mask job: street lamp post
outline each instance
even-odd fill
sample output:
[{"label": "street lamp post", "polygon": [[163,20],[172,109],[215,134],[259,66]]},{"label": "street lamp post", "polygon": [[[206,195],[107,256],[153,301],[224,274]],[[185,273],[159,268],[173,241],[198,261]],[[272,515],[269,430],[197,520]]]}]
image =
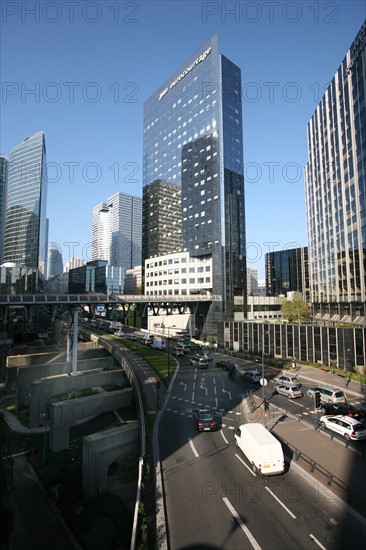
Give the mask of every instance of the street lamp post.
[{"label": "street lamp post", "polygon": [[[264,422],[266,429],[267,427],[267,404],[265,396],[265,387],[264,366],[264,342],[265,328],[263,323],[262,328],[262,379],[261,384],[262,382],[262,397],[264,413]],[[268,334],[268,331],[266,331],[266,334]]]},{"label": "street lamp post", "polygon": [[175,328],[175,325],[171,325],[173,326],[165,327],[168,331],[167,343],[168,353],[168,382],[170,378],[170,348],[169,344],[170,340],[170,330],[171,328]]}]

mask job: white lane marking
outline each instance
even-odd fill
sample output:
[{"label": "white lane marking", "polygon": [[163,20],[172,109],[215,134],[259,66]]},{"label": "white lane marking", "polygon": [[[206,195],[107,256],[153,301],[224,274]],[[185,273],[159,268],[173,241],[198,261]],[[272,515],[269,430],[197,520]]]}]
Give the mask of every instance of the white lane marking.
[{"label": "white lane marking", "polygon": [[311,534],[309,535],[312,540],[323,550],[326,550],[326,547],[325,547],[318,541],[314,535]]},{"label": "white lane marking", "polygon": [[286,506],[267,486],[266,485],[265,489],[275,498],[275,499],[287,512],[293,519],[296,519],[296,517]]},{"label": "white lane marking", "polygon": [[217,394],[216,387],[215,385],[214,387],[214,394],[216,395]]},{"label": "white lane marking", "polygon": [[216,396],[215,398],[215,403],[217,409],[218,407],[218,400]]},{"label": "white lane marking", "polygon": [[222,431],[220,432],[226,444],[228,444],[228,441],[225,436],[223,432]]},{"label": "white lane marking", "polygon": [[260,546],[245,524],[244,522],[235,509],[231,504],[227,497],[223,497],[223,501],[226,505],[236,521],[239,525],[247,537],[252,546],[255,550],[261,550]]},{"label": "white lane marking", "polygon": [[194,390],[192,393],[191,402],[195,403],[194,402]]},{"label": "white lane marking", "polygon": [[191,438],[188,438],[189,443],[193,453],[197,459],[199,456],[199,455],[193,443]]},{"label": "white lane marking", "polygon": [[242,459],[238,454],[235,454],[235,455],[238,459],[247,469],[255,478],[256,476],[255,474],[251,469]]}]

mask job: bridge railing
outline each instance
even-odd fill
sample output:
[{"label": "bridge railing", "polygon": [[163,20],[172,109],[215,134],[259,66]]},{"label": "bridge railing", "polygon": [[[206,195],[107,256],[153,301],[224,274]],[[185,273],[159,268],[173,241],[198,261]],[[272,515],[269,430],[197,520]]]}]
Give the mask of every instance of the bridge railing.
[{"label": "bridge railing", "polygon": [[0,295],[0,305],[38,305],[57,304],[61,305],[74,304],[82,304],[121,303],[148,303],[155,304],[185,302],[203,302],[222,301],[221,295],[200,295],[196,294],[192,295],[163,295],[159,296],[151,295],[139,295],[83,294],[17,294],[15,295]]}]

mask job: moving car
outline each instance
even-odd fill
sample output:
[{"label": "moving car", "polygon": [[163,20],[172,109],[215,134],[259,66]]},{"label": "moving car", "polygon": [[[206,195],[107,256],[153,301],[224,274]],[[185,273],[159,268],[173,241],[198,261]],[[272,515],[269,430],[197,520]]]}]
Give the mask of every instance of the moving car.
[{"label": "moving car", "polygon": [[217,430],[220,426],[219,418],[215,412],[211,410],[205,409],[195,409],[195,417],[196,427],[198,431],[213,431]]},{"label": "moving car", "polygon": [[303,397],[303,394],[299,386],[294,384],[284,383],[282,384],[278,384],[276,385],[274,390],[275,392],[286,396],[290,399],[298,398]]},{"label": "moving car", "polygon": [[284,473],[285,463],[283,451],[281,444],[261,423],[249,423],[242,425],[236,429],[234,433],[237,446],[241,449],[251,465],[254,473],[258,473],[264,475],[272,475]]},{"label": "moving car", "polygon": [[241,374],[241,379],[248,381],[252,383],[259,383],[261,379],[261,374],[257,371],[246,371]]},{"label": "moving car", "polygon": [[355,440],[366,439],[366,427],[360,422],[352,417],[341,415],[333,416],[325,415],[320,418],[320,425],[322,428],[326,428],[337,433],[342,436],[347,440]]},{"label": "moving car", "polygon": [[172,353],[173,356],[184,356],[184,351],[183,349],[179,347],[175,347]]},{"label": "moving car", "polygon": [[202,358],[201,357],[209,361],[212,361],[213,358],[209,352],[208,352],[203,351],[198,353],[197,352],[196,357]]},{"label": "moving car", "polygon": [[294,384],[301,386],[298,376],[294,374],[283,374],[276,377],[275,376],[274,383],[277,384],[281,384],[285,383]]},{"label": "moving car", "polygon": [[216,367],[220,367],[224,369],[225,370],[230,370],[228,369],[232,366],[236,367],[236,365],[233,361],[229,360],[219,360],[221,361],[217,361],[215,364]]},{"label": "moving car", "polygon": [[125,335],[122,330],[118,330],[114,332],[114,335],[118,337],[123,337]]},{"label": "moving car", "polygon": [[198,368],[208,368],[208,363],[207,359],[203,358],[192,357],[190,360],[190,364]]},{"label": "moving car", "polygon": [[346,398],[344,392],[339,388],[321,384],[309,389],[307,392],[307,397],[314,398],[317,391],[320,395],[320,401],[327,403],[346,403]]}]

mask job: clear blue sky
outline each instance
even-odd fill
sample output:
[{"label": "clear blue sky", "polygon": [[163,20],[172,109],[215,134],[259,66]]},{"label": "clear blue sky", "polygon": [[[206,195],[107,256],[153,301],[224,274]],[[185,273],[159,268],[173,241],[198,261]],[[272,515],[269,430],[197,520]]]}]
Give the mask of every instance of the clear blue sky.
[{"label": "clear blue sky", "polygon": [[46,137],[50,179],[47,212],[50,223],[50,241],[61,246],[64,264],[70,255],[90,260],[91,251],[91,220],[93,207],[117,191],[142,195],[142,143],[143,103],[208,37],[217,31],[220,51],[242,69],[244,146],[246,190],[246,223],[248,266],[258,270],[259,278],[264,278],[264,256],[267,251],[307,245],[303,168],[307,161],[307,124],[326,88],[365,19],[366,1],[228,2],[121,2],[117,0],[93,1],[2,1],[1,8],[1,79],[2,83],[0,152],[6,154],[26,136],[44,130]]}]

